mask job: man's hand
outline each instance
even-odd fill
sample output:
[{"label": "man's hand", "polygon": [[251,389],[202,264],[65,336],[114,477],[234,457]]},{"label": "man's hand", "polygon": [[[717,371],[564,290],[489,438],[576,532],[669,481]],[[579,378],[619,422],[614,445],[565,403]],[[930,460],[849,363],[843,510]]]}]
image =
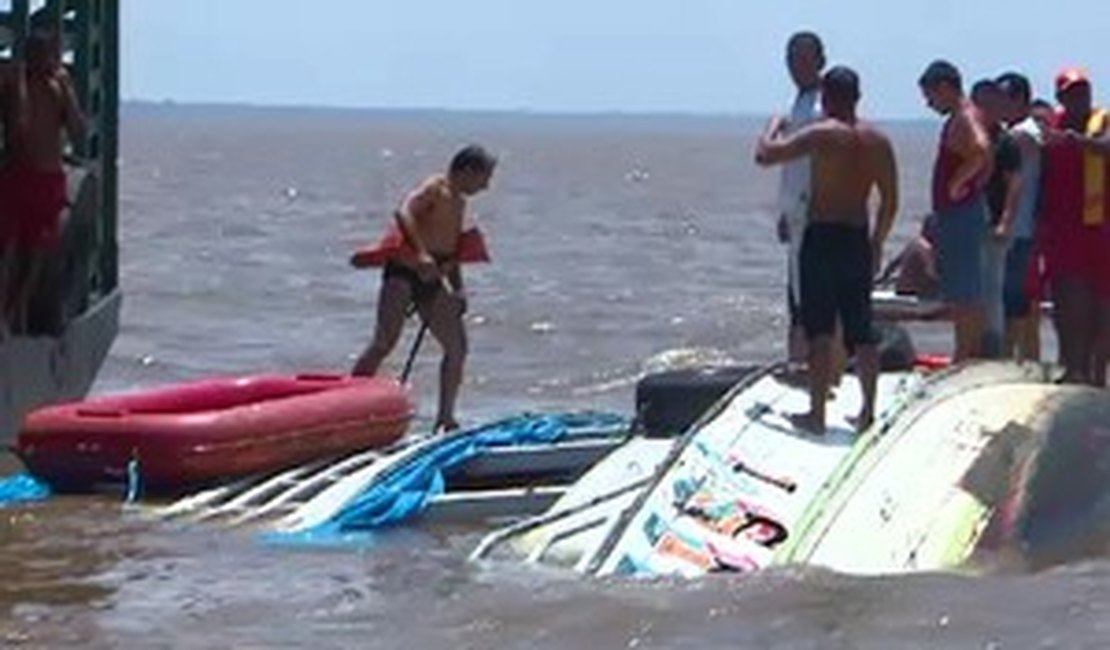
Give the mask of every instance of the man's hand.
[{"label": "man's hand", "polygon": [[872,240],[871,245],[871,278],[878,278],[881,269],[883,258],[883,243],[880,241]]},{"label": "man's hand", "polygon": [[776,227],[777,237],[780,244],[788,244],[790,241],[790,227],[789,222],[785,214],[780,214]]},{"label": "man's hand", "polygon": [[450,297],[455,301],[460,317],[466,314],[468,309],[468,299],[464,290],[457,290],[452,293]]},{"label": "man's hand", "polygon": [[63,65],[59,65],[56,70],[54,76],[55,81],[58,82],[64,92],[69,93],[76,97],[76,88],[68,69]]},{"label": "man's hand", "polygon": [[425,253],[416,259],[415,269],[416,273],[423,282],[430,283],[440,281],[443,277],[433,257],[429,254]]},{"label": "man's hand", "polygon": [[789,123],[786,117],[782,115],[774,115],[768,123],[765,133],[769,138],[773,138],[781,134],[787,127]]},{"label": "man's hand", "polygon": [[1082,136],[1074,131],[1066,129],[1054,128],[1049,128],[1044,131],[1043,137],[1045,146],[1051,146],[1075,143],[1082,141]]},{"label": "man's hand", "polygon": [[949,183],[948,188],[949,199],[955,202],[958,202],[965,198],[968,194],[970,183],[961,183],[953,181]]},{"label": "man's hand", "polygon": [[1004,242],[1010,239],[1011,233],[1011,227],[1004,218],[997,226],[995,226],[992,233],[995,240],[999,242]]}]

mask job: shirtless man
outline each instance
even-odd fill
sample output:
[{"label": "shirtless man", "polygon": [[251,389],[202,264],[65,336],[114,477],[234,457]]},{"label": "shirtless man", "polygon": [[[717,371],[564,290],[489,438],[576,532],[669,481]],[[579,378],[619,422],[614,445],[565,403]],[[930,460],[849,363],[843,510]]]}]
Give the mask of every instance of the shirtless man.
[{"label": "shirtless man", "polygon": [[[822,80],[822,102],[826,118],[786,136],[782,132],[783,118],[773,118],[759,144],[756,159],[760,165],[771,165],[810,155],[812,162],[812,181],[808,209],[808,224],[800,253],[802,322],[809,340],[809,379],[811,407],[807,413],[790,416],[796,426],[819,433],[825,430],[825,409],[832,364],[831,341],[838,317],[847,349],[855,353],[864,401],[855,423],[860,432],[873,423],[879,363],[876,334],[872,326],[871,301],[872,280],[882,259],[882,247],[892,227],[898,203],[897,168],[890,140],[873,126],[856,118],[856,109],[860,96],[858,75],[849,68],[839,66],[827,71]],[[868,206],[873,189],[879,192],[878,216],[872,229]]]},{"label": "shirtless man", "polygon": [[85,123],[70,77],[62,64],[57,36],[52,32],[36,31],[27,38],[25,63],[17,61],[5,70],[3,87],[5,132],[8,156],[0,173],[0,223],[4,224],[0,234],[7,252],[2,268],[3,323],[20,331],[30,296],[39,279],[49,255],[55,254],[58,242],[61,212],[67,204],[65,171],[63,166],[64,130],[71,142],[80,141],[84,134]]},{"label": "shirtless man", "polygon": [[982,254],[988,227],[987,207],[984,190],[991,173],[990,142],[979,111],[964,95],[961,75],[955,66],[945,61],[934,61],[919,78],[919,86],[930,108],[947,117],[940,139],[932,180],[933,210],[937,216],[937,263],[943,297],[950,309],[954,323],[955,361],[962,361],[980,355],[985,314],[983,301]]},{"label": "shirtless man", "polygon": [[411,260],[401,257],[390,260],[384,267],[373,340],[357,361],[352,371],[353,375],[374,375],[399,338],[409,306],[414,304],[424,322],[443,348],[444,355],[440,370],[440,394],[435,426],[437,432],[456,429],[455,404],[462,378],[467,345],[463,316],[467,307],[459,264],[454,259],[462,230],[467,198],[487,189],[497,160],[483,148],[471,145],[461,150],[452,158],[447,174],[434,175],[426,180],[407,196],[395,214],[395,219],[414,255]]}]

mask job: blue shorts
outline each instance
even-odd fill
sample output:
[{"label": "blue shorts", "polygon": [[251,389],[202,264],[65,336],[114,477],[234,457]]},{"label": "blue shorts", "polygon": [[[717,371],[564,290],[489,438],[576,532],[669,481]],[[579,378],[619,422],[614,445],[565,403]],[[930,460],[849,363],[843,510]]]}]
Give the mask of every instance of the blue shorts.
[{"label": "blue shorts", "polygon": [[936,222],[936,239],[937,269],[939,274],[941,294],[946,303],[963,306],[978,305],[982,300],[982,250],[988,227],[986,203],[981,196],[960,205],[938,210]]},{"label": "blue shorts", "polygon": [[1007,256],[1003,294],[1004,311],[1007,319],[1025,318],[1030,312],[1030,297],[1026,285],[1033,252],[1033,240],[1021,238],[1013,241]]}]

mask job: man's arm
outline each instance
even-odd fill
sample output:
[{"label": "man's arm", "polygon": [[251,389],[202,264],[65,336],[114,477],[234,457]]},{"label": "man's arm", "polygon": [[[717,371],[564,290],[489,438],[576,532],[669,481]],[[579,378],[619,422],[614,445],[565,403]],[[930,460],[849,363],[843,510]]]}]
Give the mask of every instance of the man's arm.
[{"label": "man's arm", "polygon": [[63,65],[57,73],[57,79],[61,87],[62,95],[63,117],[68,137],[71,143],[75,144],[83,141],[86,133],[86,122],[70,76]]},{"label": "man's arm", "polygon": [[769,124],[768,128],[758,142],[755,161],[763,167],[788,161],[809,155],[814,151],[820,139],[822,131],[821,125],[817,124],[808,125],[788,135],[783,134],[781,118],[777,118]]},{"label": "man's arm", "polygon": [[1090,136],[1084,134],[1073,132],[1067,132],[1069,137],[1073,138],[1079,145],[1089,152],[1097,155],[1110,156],[1110,129],[1107,128],[1107,122],[1110,122],[1110,117],[1104,123],[1102,133]]},{"label": "man's arm", "polygon": [[28,91],[26,81],[26,66],[23,61],[16,59],[7,66],[4,93],[4,104],[5,138],[9,146],[17,147],[21,146],[20,141],[24,139],[30,126],[30,121]]},{"label": "man's arm", "polygon": [[1022,169],[1024,160],[1029,160],[1036,155],[1036,144],[1028,134],[1023,133],[1014,136],[1014,143],[1013,158],[1007,161],[1007,168],[1002,170],[1004,175],[1006,192],[1002,211],[999,222],[995,230],[995,236],[1004,239],[1010,237],[1024,180]]},{"label": "man's arm", "polygon": [[898,173],[896,159],[891,142],[885,136],[881,136],[881,143],[877,150],[876,165],[876,185],[879,195],[879,206],[875,225],[871,239],[872,253],[874,257],[873,264],[877,268],[881,262],[881,255],[883,246],[893,227],[895,218],[899,205]]},{"label": "man's arm", "polygon": [[431,211],[434,207],[438,190],[434,180],[428,180],[407,196],[396,212],[394,216],[406,241],[416,254],[419,264],[423,266],[429,264],[434,267],[434,261],[421,237],[417,223],[418,217]]},{"label": "man's arm", "polygon": [[950,145],[962,158],[962,162],[951,178],[948,190],[950,199],[957,200],[964,197],[971,182],[983,171],[989,160],[990,148],[989,138],[983,126],[966,111],[962,110],[955,118]]}]

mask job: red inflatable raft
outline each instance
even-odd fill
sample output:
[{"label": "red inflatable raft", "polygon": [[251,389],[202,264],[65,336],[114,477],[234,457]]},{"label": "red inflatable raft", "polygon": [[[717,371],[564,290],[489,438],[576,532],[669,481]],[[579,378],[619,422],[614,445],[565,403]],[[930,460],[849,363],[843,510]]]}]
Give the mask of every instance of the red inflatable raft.
[{"label": "red inflatable raft", "polygon": [[28,415],[17,440],[17,450],[30,471],[62,491],[86,490],[99,483],[118,483],[126,478],[128,462],[136,457],[144,490],[168,492],[290,466],[346,452],[387,445],[403,435],[415,411],[406,389],[393,379],[352,377],[333,375],[273,375],[208,380],[149,391],[43,408]]}]

